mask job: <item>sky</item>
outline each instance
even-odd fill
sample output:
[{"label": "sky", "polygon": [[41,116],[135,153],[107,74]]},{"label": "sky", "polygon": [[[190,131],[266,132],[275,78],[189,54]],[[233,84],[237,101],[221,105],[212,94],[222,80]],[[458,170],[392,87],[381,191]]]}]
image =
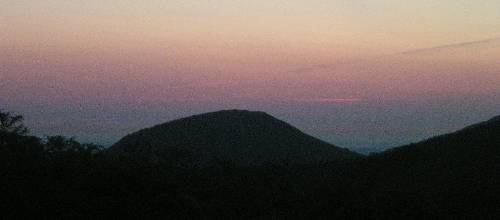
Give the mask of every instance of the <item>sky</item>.
[{"label": "sky", "polygon": [[371,0],[342,1],[338,0],[197,0],[86,0],[0,0],[0,108],[23,114],[33,133],[40,136],[62,134],[86,141],[109,145],[130,132],[177,118],[199,113],[224,109],[245,109],[265,111],[319,138],[338,145],[361,151],[378,150],[420,140],[435,135],[452,131],[500,114],[500,1],[494,0],[425,0],[417,1]]}]

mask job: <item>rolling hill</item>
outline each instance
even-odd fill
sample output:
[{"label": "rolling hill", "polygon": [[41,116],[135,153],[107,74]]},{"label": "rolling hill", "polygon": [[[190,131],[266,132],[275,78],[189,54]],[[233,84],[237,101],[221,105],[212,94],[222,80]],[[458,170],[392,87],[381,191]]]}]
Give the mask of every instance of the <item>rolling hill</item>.
[{"label": "rolling hill", "polygon": [[354,159],[361,156],[346,149],[337,147],[305,134],[296,128],[263,112],[255,112],[239,110],[227,110],[198,115],[176,120],[138,131],[126,136],[110,148],[110,152],[125,154],[142,155],[154,161],[169,161],[179,165],[202,165],[220,161],[232,162],[243,165],[279,164],[298,163],[314,163]]},{"label": "rolling hill", "polygon": [[[22,130],[9,128],[25,128],[22,124],[3,123],[4,129],[0,129],[0,169],[2,183],[0,201],[6,211],[2,214],[8,219],[61,218],[91,219],[100,217],[134,219],[498,219],[500,210],[500,116],[455,132],[364,157],[318,140],[265,113],[233,110],[203,114],[169,122],[128,135],[109,150],[101,150],[98,146],[80,143],[60,136],[50,137],[46,140],[26,135]],[[200,166],[218,162],[222,162],[224,166]],[[321,163],[321,161],[341,161],[343,163]],[[124,153],[133,157],[115,157]],[[196,169],[184,169],[195,164]],[[265,163],[272,166],[258,166]]]},{"label": "rolling hill", "polygon": [[[364,158],[357,163],[353,164],[351,182],[347,182],[346,186],[354,186],[358,194],[358,199],[353,199],[351,204],[346,204],[346,209],[350,209],[349,213],[364,213],[362,217],[370,216],[370,218],[405,218],[409,217],[430,218],[437,216],[444,216],[458,218],[488,218],[499,214],[500,182],[500,116],[452,133],[439,136],[420,142],[396,148]],[[371,210],[360,210],[358,203],[364,203],[363,207],[369,207]],[[350,194],[351,199],[355,197]]]}]

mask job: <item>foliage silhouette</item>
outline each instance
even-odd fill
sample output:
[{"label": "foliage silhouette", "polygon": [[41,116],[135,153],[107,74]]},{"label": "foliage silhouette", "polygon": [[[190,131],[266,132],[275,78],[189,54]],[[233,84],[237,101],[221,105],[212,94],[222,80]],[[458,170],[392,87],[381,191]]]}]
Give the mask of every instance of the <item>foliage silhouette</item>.
[{"label": "foliage silhouette", "polygon": [[[500,180],[500,120],[493,119],[457,132],[359,159],[316,163],[263,164],[252,166],[244,166],[231,161],[220,160],[209,166],[196,167],[180,166],[167,160],[151,161],[148,155],[138,154],[115,154],[93,144],[81,144],[73,139],[58,136],[41,139],[13,129],[1,129],[0,134],[0,202],[3,219],[100,219],[104,218],[143,219],[388,219],[415,218],[499,218]],[[14,116],[7,114],[6,119],[12,121]],[[18,121],[15,126],[25,127]]]}]

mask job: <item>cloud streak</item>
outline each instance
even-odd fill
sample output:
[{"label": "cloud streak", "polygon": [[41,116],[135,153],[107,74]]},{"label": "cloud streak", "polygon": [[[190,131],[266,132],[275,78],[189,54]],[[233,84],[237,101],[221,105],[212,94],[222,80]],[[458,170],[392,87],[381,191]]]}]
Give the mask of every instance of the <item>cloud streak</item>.
[{"label": "cloud streak", "polygon": [[500,42],[500,37],[493,38],[485,39],[481,40],[464,42],[437,46],[427,48],[423,48],[404,51],[393,54],[389,54],[383,55],[362,59],[358,59],[347,61],[341,61],[333,63],[327,64],[325,63],[306,67],[298,68],[289,71],[290,73],[299,74],[308,73],[316,71],[324,70],[333,71],[343,66],[350,65],[356,66],[357,65],[362,65],[367,62],[371,62],[379,60],[386,58],[397,57],[403,55],[420,55],[452,49],[457,49],[482,45],[487,45],[487,44]]},{"label": "cloud streak", "polygon": [[471,41],[452,44],[443,45],[427,48],[418,49],[405,51],[400,53],[400,54],[405,55],[415,55],[433,52],[450,49],[461,48],[475,46],[487,44],[496,42],[500,42],[500,37],[495,37],[497,38],[493,38],[475,41]]},{"label": "cloud streak", "polygon": [[296,101],[310,103],[333,104],[350,104],[360,102],[363,100],[360,98],[314,98],[312,99],[299,99],[294,101]]}]

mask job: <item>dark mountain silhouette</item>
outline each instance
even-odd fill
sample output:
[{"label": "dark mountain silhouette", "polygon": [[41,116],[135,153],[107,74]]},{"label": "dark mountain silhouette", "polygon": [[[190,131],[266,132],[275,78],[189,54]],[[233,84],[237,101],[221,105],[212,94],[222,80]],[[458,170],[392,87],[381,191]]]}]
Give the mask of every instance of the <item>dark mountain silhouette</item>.
[{"label": "dark mountain silhouette", "polygon": [[[499,219],[500,213],[500,116],[455,132],[354,160],[345,160],[341,162],[318,163],[333,158],[358,158],[359,156],[308,136],[287,124],[261,112],[227,111],[204,114],[174,121],[137,132],[126,137],[109,151],[92,144],[82,144],[72,139],[56,136],[41,139],[31,136],[22,122],[22,117],[0,111],[0,201],[3,219],[89,219],[104,218],[143,219]],[[180,157],[189,162],[201,160],[195,156],[188,156],[199,152],[201,159],[221,162],[219,166],[178,166]],[[315,163],[296,163],[282,164],[282,160],[294,159]],[[120,152],[130,156],[116,157]],[[231,160],[239,163],[223,163]],[[318,151],[328,156],[319,156]]]},{"label": "dark mountain silhouette", "polygon": [[[379,214],[384,213],[384,217],[390,217],[389,213],[398,219],[410,216],[430,217],[434,215],[453,216],[463,218],[470,218],[496,215],[500,209],[499,201],[500,197],[500,148],[500,115],[487,121],[470,126],[453,133],[439,136],[417,143],[392,149],[382,153],[370,156],[353,165],[353,183],[362,187],[358,189],[363,196],[358,199],[367,202],[367,206],[374,210]],[[392,214],[390,210],[401,210]]]},{"label": "dark mountain silhouette", "polygon": [[403,154],[417,153],[417,152],[429,154],[428,156],[440,157],[451,154],[458,154],[453,156],[458,156],[466,154],[468,157],[479,153],[483,154],[487,153],[500,152],[500,115],[487,121],[472,125],[455,132],[431,138],[418,143],[387,150],[387,151],[377,156],[391,156]]},{"label": "dark mountain silhouette", "polygon": [[139,154],[154,160],[168,160],[183,164],[192,164],[193,162],[197,165],[211,163],[215,161],[225,161],[249,165],[256,165],[268,163],[278,164],[289,163],[302,163],[336,161],[357,158],[361,156],[346,149],[337,147],[303,133],[298,129],[263,112],[255,112],[239,110],[227,110],[198,115],[176,120],[139,131],[126,136],[110,148],[110,152]]}]

